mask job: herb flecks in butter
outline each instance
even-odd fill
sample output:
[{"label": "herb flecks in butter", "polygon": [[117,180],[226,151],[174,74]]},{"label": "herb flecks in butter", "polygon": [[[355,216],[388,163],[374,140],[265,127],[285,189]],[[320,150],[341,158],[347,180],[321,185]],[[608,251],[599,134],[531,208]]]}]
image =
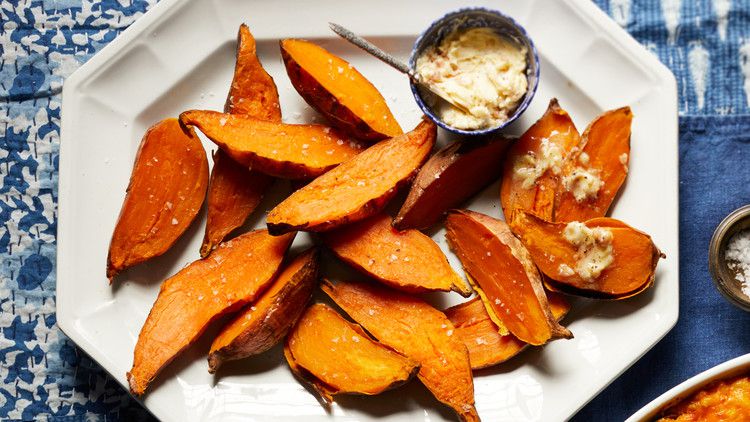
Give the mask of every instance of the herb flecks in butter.
[{"label": "herb flecks in butter", "polygon": [[600,227],[590,228],[581,222],[570,222],[566,226],[563,232],[563,238],[577,248],[575,271],[584,281],[591,282],[595,281],[601,274],[614,260],[612,242],[613,234],[609,229]]},{"label": "herb flecks in butter", "polygon": [[513,178],[522,180],[522,189],[528,189],[534,186],[536,182],[543,174],[549,170],[556,175],[560,174],[564,154],[562,148],[556,143],[552,142],[547,138],[543,138],[540,142],[539,155],[530,152],[519,157],[514,164]]},{"label": "herb flecks in butter", "polygon": [[599,191],[604,185],[603,181],[599,178],[597,169],[585,169],[581,167],[577,167],[569,174],[562,178],[563,187],[574,196],[575,200],[580,203],[586,200],[596,199]]}]

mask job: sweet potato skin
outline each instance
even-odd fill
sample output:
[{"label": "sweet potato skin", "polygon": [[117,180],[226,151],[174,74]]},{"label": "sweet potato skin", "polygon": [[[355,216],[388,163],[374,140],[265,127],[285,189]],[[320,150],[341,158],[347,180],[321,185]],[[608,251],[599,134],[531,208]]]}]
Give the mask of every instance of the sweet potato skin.
[{"label": "sweet potato skin", "polygon": [[[403,131],[393,116],[383,97],[371,83],[347,62],[316,45],[305,40],[288,39],[280,41],[281,54],[291,83],[307,103],[328,119],[331,124],[354,138],[372,142],[400,135]],[[304,54],[319,55],[323,65],[330,69],[321,74],[322,67],[311,62],[307,64],[309,70],[300,64],[300,59],[305,59]],[[340,79],[346,79],[348,83],[354,83],[357,87],[348,87],[342,91],[348,95],[340,98],[332,90]],[[355,110],[361,108],[378,110],[367,117],[359,116]],[[313,68],[320,76],[320,80],[311,75]]]},{"label": "sweet potato skin", "polygon": [[427,157],[434,145],[436,136],[436,127],[433,122],[425,119],[411,132],[379,142],[298,190],[277,206],[268,214],[266,222],[270,233],[279,234],[295,230],[316,231],[326,231],[345,224],[361,220],[380,212],[395,195],[400,187],[410,181]]},{"label": "sweet potato skin", "polygon": [[331,308],[323,304],[313,304],[305,312],[287,338],[284,349],[284,355],[293,373],[301,380],[309,384],[323,400],[326,405],[332,403],[334,394],[348,394],[375,395],[403,384],[419,372],[419,363],[408,358],[375,341],[358,325],[347,321]]},{"label": "sweet potato skin", "polygon": [[619,220],[603,217],[590,220],[583,223],[590,228],[608,228],[612,233],[613,262],[592,282],[584,281],[577,273],[562,275],[559,270],[561,263],[575,269],[577,248],[564,239],[563,232],[568,223],[562,222],[548,222],[532,214],[520,211],[515,219],[515,231],[530,253],[540,270],[548,277],[547,286],[550,290],[558,290],[570,294],[601,299],[625,299],[638,294],[652,286],[655,280],[655,272],[659,259],[665,257],[654,244],[650,236],[625,224]]},{"label": "sweet potato skin", "polygon": [[294,238],[294,234],[277,237],[271,236],[264,230],[255,230],[223,243],[206,258],[194,262],[163,282],[158,296],[140,332],[134,352],[133,366],[127,376],[131,392],[136,395],[143,394],[154,377],[182,351],[196,340],[212,320],[224,314],[235,310],[254,299],[259,292],[273,280],[286,251]]},{"label": "sweet potato skin", "polygon": [[200,140],[192,130],[183,132],[176,118],[170,118],[157,123],[147,130],[139,146],[126,194],[109,246],[106,276],[111,281],[120,271],[165,253],[187,229],[199,212],[204,200],[208,183],[208,165],[206,155]]},{"label": "sweet potato skin", "polygon": [[459,275],[454,272],[438,245],[429,237],[417,230],[408,230],[400,232],[392,227],[390,215],[384,213],[359,222],[324,233],[321,236],[326,246],[340,258],[357,269],[394,288],[413,293],[432,291],[455,291],[467,297],[471,294],[471,288]]},{"label": "sweet potato skin", "polygon": [[269,175],[289,179],[307,179],[319,176],[342,162],[354,157],[362,150],[363,146],[322,125],[286,124],[265,121],[244,116],[222,113],[206,110],[190,110],[180,114],[180,123],[186,126],[195,126],[237,162]]},{"label": "sweet potato skin", "polygon": [[[207,221],[204,237],[200,251],[201,257],[205,257],[212,250],[228,235],[243,224],[261,201],[266,190],[274,180],[269,176],[250,170],[232,160],[226,153],[219,149],[213,155],[214,165],[211,171],[207,201]],[[272,78],[263,68],[256,54],[256,43],[247,25],[242,24],[238,31],[236,61],[234,75],[226,101],[224,111],[231,114],[239,114],[275,122],[282,122],[277,88]]]},{"label": "sweet potato skin", "polygon": [[[466,346],[469,352],[471,365],[473,370],[482,369],[502,363],[517,355],[529,345],[511,334],[501,335],[497,326],[490,317],[481,299],[477,297],[468,301],[449,308],[444,311],[455,327],[456,333]],[[547,291],[548,300],[554,317],[559,321],[566,315],[570,308],[569,304],[562,295]]]},{"label": "sweet potato skin", "polygon": [[244,358],[262,353],[274,346],[284,337],[297,320],[308,303],[317,284],[319,265],[318,260],[319,254],[317,249],[313,248],[302,253],[284,268],[268,289],[252,305],[248,305],[230,322],[225,326],[213,341],[208,358],[209,372],[214,373],[223,362]]},{"label": "sweet potato skin", "polygon": [[453,335],[454,327],[444,314],[418,298],[370,283],[356,282],[331,282],[323,279],[322,289],[330,298],[350,316],[383,344],[419,362],[421,366],[418,377],[438,400],[454,409],[462,421],[478,421],[479,417],[474,405],[474,390],[468,351],[458,337]]},{"label": "sweet potato skin", "polygon": [[446,223],[446,238],[451,248],[460,259],[475,289],[484,303],[491,318],[501,330],[501,334],[505,334],[504,327],[524,342],[535,345],[541,345],[558,338],[571,338],[572,334],[558,323],[551,312],[539,273],[534,264],[530,255],[505,223],[482,214],[466,210],[454,210],[449,213]]},{"label": "sweet potato skin", "polygon": [[572,193],[565,189],[564,184],[560,184],[557,191],[554,221],[582,221],[605,216],[627,177],[630,148],[631,125],[633,116],[630,107],[623,107],[618,109],[607,111],[591,122],[584,132],[579,147],[575,149],[567,160],[562,172],[562,180],[578,169],[596,172],[603,185],[595,198],[587,198],[581,201],[576,200]]},{"label": "sweet potato skin", "polygon": [[427,229],[440,221],[448,210],[459,206],[465,201],[499,178],[503,170],[502,161],[505,151],[512,139],[501,137],[484,140],[455,141],[433,155],[420,170],[413,183],[407,197],[398,214],[394,219],[393,224],[398,230],[413,229]]},{"label": "sweet potato skin", "polygon": [[[560,107],[557,100],[553,98],[550,103],[544,115],[521,136],[508,150],[504,166],[501,187],[501,203],[506,221],[511,222],[513,211],[518,208],[532,212],[550,221],[554,217],[555,194],[560,180],[559,175],[563,163],[562,159],[575,147],[580,143],[580,136],[568,113]],[[523,178],[519,178],[516,169],[524,164],[524,160],[530,157],[541,157],[542,153],[542,146],[544,139],[549,143],[549,150],[559,152],[559,159],[553,167],[544,171],[535,181],[533,185],[527,188],[523,186],[524,182]]]}]

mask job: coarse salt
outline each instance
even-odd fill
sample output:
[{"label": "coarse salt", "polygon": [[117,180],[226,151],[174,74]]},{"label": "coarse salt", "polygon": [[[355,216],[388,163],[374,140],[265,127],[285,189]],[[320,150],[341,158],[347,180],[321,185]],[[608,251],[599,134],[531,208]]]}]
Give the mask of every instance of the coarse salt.
[{"label": "coarse salt", "polygon": [[746,229],[735,234],[730,238],[725,251],[725,257],[729,268],[735,272],[735,279],[739,282],[742,293],[750,299],[750,229]]}]

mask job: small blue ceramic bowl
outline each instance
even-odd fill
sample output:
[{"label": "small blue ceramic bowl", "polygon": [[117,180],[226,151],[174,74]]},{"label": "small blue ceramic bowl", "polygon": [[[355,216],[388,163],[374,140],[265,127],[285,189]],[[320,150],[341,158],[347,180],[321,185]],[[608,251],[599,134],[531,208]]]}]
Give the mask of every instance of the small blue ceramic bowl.
[{"label": "small blue ceramic bowl", "polygon": [[457,30],[484,27],[493,28],[500,34],[513,40],[527,49],[527,71],[528,85],[526,94],[513,113],[508,119],[498,126],[476,130],[465,130],[452,127],[441,120],[431,109],[423,98],[416,84],[411,83],[411,89],[417,103],[424,113],[438,125],[448,131],[462,135],[475,136],[492,134],[504,128],[514,121],[525,111],[535,95],[538,86],[540,67],[537,51],[533,42],[523,27],[510,17],[498,11],[484,8],[465,8],[447,14],[432,23],[417,39],[413,47],[409,61],[410,68],[415,71],[417,58],[428,48],[438,44],[448,35]]}]

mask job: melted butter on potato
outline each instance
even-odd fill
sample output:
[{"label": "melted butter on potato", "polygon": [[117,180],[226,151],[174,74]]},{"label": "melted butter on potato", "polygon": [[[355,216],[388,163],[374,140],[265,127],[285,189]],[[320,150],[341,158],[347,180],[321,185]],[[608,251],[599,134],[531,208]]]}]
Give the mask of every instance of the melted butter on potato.
[{"label": "melted butter on potato", "polygon": [[530,189],[543,174],[549,170],[556,174],[560,174],[564,153],[561,147],[547,138],[542,138],[540,145],[540,152],[538,155],[530,152],[518,157],[514,164],[513,178],[522,180],[522,188],[526,189]]},{"label": "melted butter on potato", "polygon": [[613,235],[609,229],[599,227],[593,228],[589,228],[585,223],[579,222],[570,222],[566,226],[563,232],[563,237],[571,244],[578,248],[576,256],[577,261],[574,271],[583,279],[589,282],[596,280],[601,274],[614,260],[612,242]]},{"label": "melted butter on potato", "polygon": [[600,172],[595,169],[585,169],[577,166],[569,175],[562,177],[562,183],[565,190],[573,194],[575,199],[578,203],[591,199],[596,199],[599,191],[604,185],[604,183],[598,174]]}]

